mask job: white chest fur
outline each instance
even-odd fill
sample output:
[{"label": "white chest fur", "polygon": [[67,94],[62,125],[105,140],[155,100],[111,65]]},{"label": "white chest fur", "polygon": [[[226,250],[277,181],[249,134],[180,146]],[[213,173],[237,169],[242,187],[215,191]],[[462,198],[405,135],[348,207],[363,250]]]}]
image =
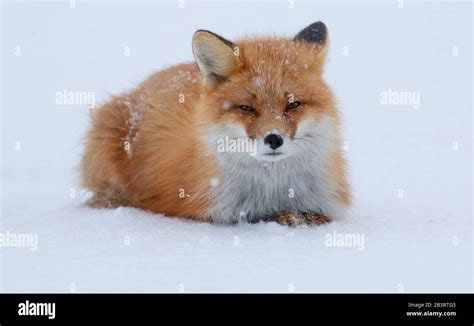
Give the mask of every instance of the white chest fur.
[{"label": "white chest fur", "polygon": [[241,221],[256,221],[280,211],[321,212],[337,219],[342,213],[342,207],[335,199],[332,183],[326,179],[323,172],[320,168],[319,163],[300,156],[295,155],[285,160],[266,163],[256,161],[248,165],[224,166],[225,179],[215,190],[215,203],[209,211],[210,218],[217,222],[227,223]]},{"label": "white chest fur", "polygon": [[319,212],[336,219],[344,215],[344,206],[337,201],[335,183],[329,176],[327,160],[329,152],[337,145],[334,139],[330,137],[333,126],[329,119],[320,121],[308,121],[302,124],[291,143],[287,145],[291,155],[285,159],[273,162],[260,161],[250,156],[246,153],[215,153],[215,143],[223,137],[241,138],[246,136],[243,130],[237,127],[215,128],[209,132],[207,141],[210,146],[210,150],[218,159],[221,170],[222,179],[212,191],[213,204],[207,214],[213,221],[227,223],[242,221],[257,221],[280,211]]}]

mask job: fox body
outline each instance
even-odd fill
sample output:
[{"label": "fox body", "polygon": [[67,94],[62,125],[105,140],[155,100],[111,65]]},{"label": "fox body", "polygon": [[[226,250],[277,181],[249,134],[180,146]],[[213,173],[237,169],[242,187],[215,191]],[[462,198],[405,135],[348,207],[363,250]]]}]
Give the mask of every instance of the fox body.
[{"label": "fox body", "polygon": [[82,184],[94,193],[88,204],[95,207],[132,206],[171,216],[226,223],[267,219],[281,212],[312,212],[336,219],[341,217],[350,203],[350,191],[346,179],[345,162],[341,152],[340,118],[333,94],[322,77],[327,49],[327,30],[323,23],[317,22],[304,29],[293,38],[249,38],[233,43],[211,32],[199,30],[194,35],[192,44],[195,62],[174,66],[153,75],[132,92],[113,98],[106,104],[92,112],[92,126],[87,136],[82,165]]}]

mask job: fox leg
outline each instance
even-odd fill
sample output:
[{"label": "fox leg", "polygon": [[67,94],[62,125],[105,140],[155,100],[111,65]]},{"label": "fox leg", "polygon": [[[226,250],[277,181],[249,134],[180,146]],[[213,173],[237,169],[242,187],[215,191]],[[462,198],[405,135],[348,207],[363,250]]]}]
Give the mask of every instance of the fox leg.
[{"label": "fox leg", "polygon": [[284,211],[278,213],[272,216],[274,217],[271,219],[281,225],[286,225],[292,227],[305,224],[308,225],[320,225],[328,223],[332,220],[323,214],[311,212],[300,212],[288,211]]}]

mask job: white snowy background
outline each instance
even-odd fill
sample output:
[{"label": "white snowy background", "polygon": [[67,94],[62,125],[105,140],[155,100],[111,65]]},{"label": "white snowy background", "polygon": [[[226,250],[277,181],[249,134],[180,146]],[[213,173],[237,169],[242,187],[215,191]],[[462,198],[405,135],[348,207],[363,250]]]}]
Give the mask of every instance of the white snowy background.
[{"label": "white snowy background", "polygon": [[[292,10],[287,2],[198,2],[186,0],[182,9],[177,1],[160,2],[75,2],[75,8],[70,8],[70,2],[3,2],[1,21],[2,34],[1,181],[1,232],[38,234],[38,251],[22,248],[1,248],[1,292],[321,292],[471,292],[473,283],[472,216],[472,13],[472,2],[423,3],[410,1],[398,2],[296,2]],[[329,28],[331,49],[327,66],[326,77],[338,98],[344,118],[344,132],[355,200],[349,218],[318,228],[287,228],[273,223],[243,224],[231,226],[200,223],[161,216],[130,208],[96,210],[84,207],[84,192],[78,187],[78,168],[88,123],[88,109],[83,105],[68,106],[55,104],[56,92],[64,90],[94,92],[97,103],[103,103],[112,95],[132,88],[153,72],[173,64],[192,60],[191,37],[195,29],[209,29],[231,39],[241,35],[274,33],[290,36],[316,20],[324,21]],[[420,92],[420,108],[381,105],[381,93],[388,90]],[[364,251],[354,247],[334,248],[325,246],[326,236],[334,233],[364,235]]]}]

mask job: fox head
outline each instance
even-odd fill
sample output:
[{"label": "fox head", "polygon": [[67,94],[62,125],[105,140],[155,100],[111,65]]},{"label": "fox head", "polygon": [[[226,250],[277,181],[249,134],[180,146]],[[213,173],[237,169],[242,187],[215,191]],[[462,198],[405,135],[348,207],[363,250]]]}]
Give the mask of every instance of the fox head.
[{"label": "fox head", "polygon": [[338,119],[336,106],[332,93],[322,77],[328,46],[328,33],[324,23],[316,22],[305,28],[292,38],[278,38],[274,37],[243,39],[234,43],[206,30],[198,30],[194,35],[192,44],[195,61],[202,78],[203,95],[198,109],[201,122],[210,125],[209,133],[211,141],[215,146],[219,140],[250,142],[256,151],[247,156],[249,160],[274,161],[282,160],[298,154],[320,154],[326,146],[330,146],[336,135]]}]

